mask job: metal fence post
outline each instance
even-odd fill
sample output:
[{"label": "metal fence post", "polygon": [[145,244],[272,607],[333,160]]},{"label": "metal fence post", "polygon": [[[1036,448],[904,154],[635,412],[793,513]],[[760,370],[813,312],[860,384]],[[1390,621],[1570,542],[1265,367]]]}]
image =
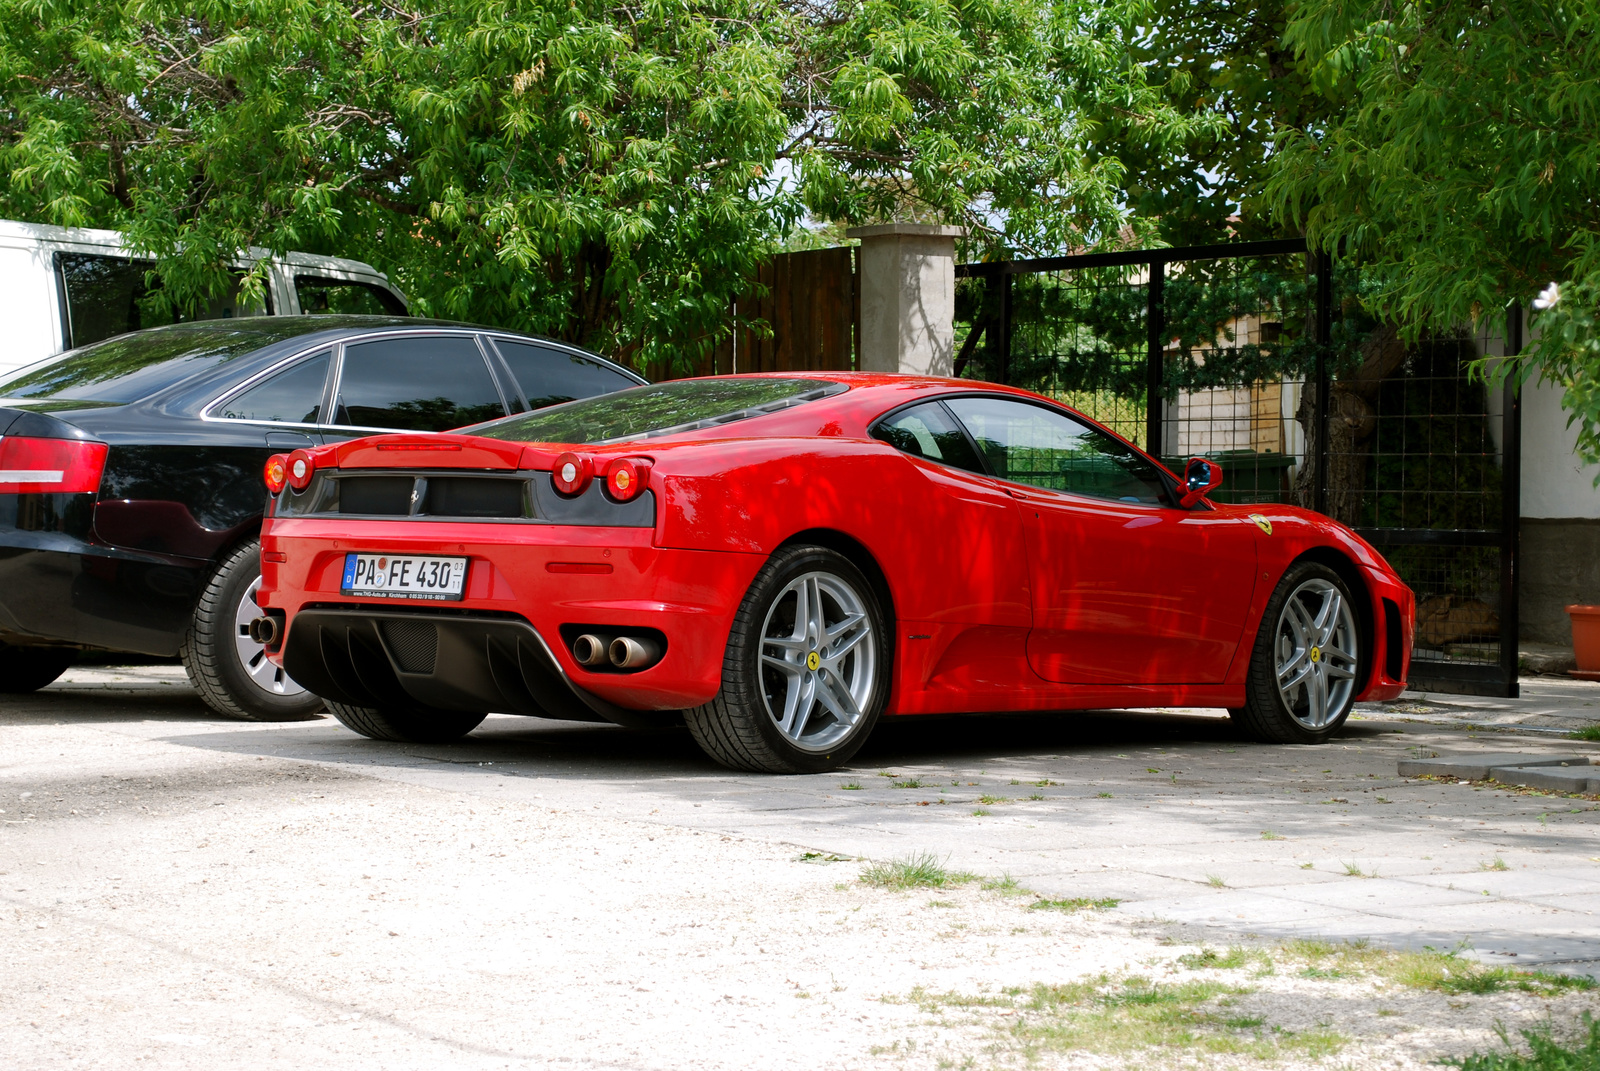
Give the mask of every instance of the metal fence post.
[{"label": "metal fence post", "polygon": [[1163,440],[1164,418],[1163,390],[1165,338],[1164,293],[1165,261],[1153,260],[1149,266],[1147,289],[1147,306],[1146,431],[1145,448],[1148,453],[1159,458],[1165,453]]},{"label": "metal fence post", "polygon": [[998,354],[998,368],[994,370],[985,369],[1001,384],[1008,384],[1012,333],[1012,293],[1013,275],[1003,268],[997,280],[1001,289],[995,336],[992,341]]},{"label": "metal fence post", "polygon": [[1316,289],[1314,331],[1314,424],[1315,430],[1313,507],[1317,512],[1326,514],[1328,507],[1328,447],[1330,378],[1327,357],[1331,336],[1333,304],[1332,255],[1325,252],[1313,253],[1316,275]]},{"label": "metal fence post", "polygon": [[[1517,387],[1517,376],[1508,376],[1503,386],[1502,421],[1502,473],[1500,651],[1501,668],[1506,684],[1505,697],[1518,698],[1519,635],[1520,629],[1519,613],[1520,487],[1520,392]],[[1523,344],[1523,307],[1518,301],[1506,307],[1505,356],[1509,358],[1520,354]]]}]

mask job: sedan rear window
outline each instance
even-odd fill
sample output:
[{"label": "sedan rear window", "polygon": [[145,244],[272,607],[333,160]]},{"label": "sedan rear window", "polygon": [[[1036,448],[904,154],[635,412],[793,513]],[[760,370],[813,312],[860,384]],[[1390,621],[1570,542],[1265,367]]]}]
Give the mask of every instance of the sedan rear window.
[{"label": "sedan rear window", "polygon": [[671,381],[576,401],[462,430],[468,433],[510,441],[590,444],[646,438],[724,425],[846,391],[846,385],[822,380],[795,378],[729,378]]},{"label": "sedan rear window", "polygon": [[295,318],[261,317],[170,326],[120,336],[67,353],[0,385],[0,398],[49,398],[124,403],[140,400],[216,365],[323,326]]}]

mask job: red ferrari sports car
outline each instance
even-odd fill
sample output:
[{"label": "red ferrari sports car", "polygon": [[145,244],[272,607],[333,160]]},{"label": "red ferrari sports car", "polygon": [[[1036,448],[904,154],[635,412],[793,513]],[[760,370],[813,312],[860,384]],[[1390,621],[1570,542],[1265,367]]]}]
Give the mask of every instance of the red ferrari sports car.
[{"label": "red ferrari sports car", "polygon": [[1006,387],[932,378],[823,373],[735,376],[661,383],[521,414],[445,435],[385,434],[273,458],[266,477],[275,498],[263,530],[263,578],[253,636],[349,728],[376,739],[442,743],[470,733],[490,711],[638,725],[680,716],[713,759],[738,770],[820,772],[847,762],[885,715],[1167,706],[1227,707],[1244,731],[1262,740],[1317,744],[1337,731],[1358,699],[1390,699],[1402,692],[1411,654],[1414,597],[1374,548],[1331,519],[1285,505],[1223,506],[1206,499],[1221,472],[1196,458],[1181,479],[1118,436],[1049,399]]}]

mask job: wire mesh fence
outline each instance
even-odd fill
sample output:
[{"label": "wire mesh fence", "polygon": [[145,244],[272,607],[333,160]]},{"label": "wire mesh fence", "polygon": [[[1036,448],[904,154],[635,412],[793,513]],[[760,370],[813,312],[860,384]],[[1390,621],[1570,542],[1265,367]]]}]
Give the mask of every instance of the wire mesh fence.
[{"label": "wire mesh fence", "polygon": [[1186,457],[1204,456],[1220,463],[1227,477],[1215,500],[1232,503],[1290,503],[1323,512],[1353,527],[1381,550],[1417,594],[1419,615],[1412,678],[1421,687],[1516,694],[1515,601],[1517,415],[1514,395],[1487,387],[1473,362],[1517,352],[1521,319],[1511,318],[1510,338],[1481,333],[1408,341],[1364,312],[1362,274],[1307,253],[1300,241],[1229,246],[1158,250],[960,266],[957,273],[956,375],[1029,388],[1083,412],[1180,471]]}]

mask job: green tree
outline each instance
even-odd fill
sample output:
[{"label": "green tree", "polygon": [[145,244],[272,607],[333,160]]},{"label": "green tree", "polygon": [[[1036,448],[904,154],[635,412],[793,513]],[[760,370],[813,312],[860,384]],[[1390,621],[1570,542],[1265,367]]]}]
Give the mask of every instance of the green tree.
[{"label": "green tree", "polygon": [[1427,0],[1400,5],[1383,0],[1305,0],[1295,10],[1284,35],[1318,90],[1346,102],[1324,125],[1305,131],[1284,129],[1267,195],[1283,219],[1304,225],[1312,241],[1325,250],[1343,247],[1372,281],[1367,307],[1410,337],[1444,334],[1467,323],[1499,323],[1507,301],[1526,301],[1543,292],[1533,320],[1541,334],[1524,359],[1501,368],[1524,379],[1536,372],[1563,387],[1585,460],[1600,461],[1600,239],[1600,12],[1594,5],[1521,0],[1484,4],[1462,0]]},{"label": "green tree", "polygon": [[117,227],[157,260],[164,300],[186,305],[231,286],[227,262],[246,245],[359,256],[394,274],[421,312],[530,329],[643,361],[690,361],[725,325],[725,309],[759,260],[805,217],[854,222],[923,217],[968,224],[976,249],[1048,251],[1116,240],[1126,219],[1119,163],[1085,152],[1087,116],[1115,101],[1126,124],[1151,144],[1190,136],[1197,120],[1163,104],[1119,48],[1138,12],[1078,0],[662,0],[449,0],[415,9],[405,0],[128,0],[0,0],[0,215],[47,222]]}]

